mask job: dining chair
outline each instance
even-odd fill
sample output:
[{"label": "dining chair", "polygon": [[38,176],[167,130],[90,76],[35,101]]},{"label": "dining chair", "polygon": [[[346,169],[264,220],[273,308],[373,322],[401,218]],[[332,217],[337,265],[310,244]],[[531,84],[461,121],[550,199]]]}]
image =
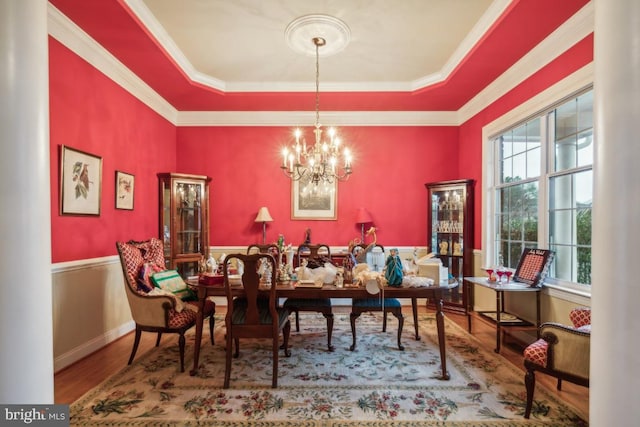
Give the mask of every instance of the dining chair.
[{"label": "dining chair", "polygon": [[[184,372],[185,333],[188,329],[195,325],[198,308],[198,301],[190,301],[182,303],[176,295],[150,295],[149,283],[142,283],[149,278],[144,277],[144,267],[152,264],[158,271],[165,270],[163,242],[155,237],[145,241],[116,242],[116,246],[119,256],[124,277],[125,291],[133,319],[135,323],[135,335],[133,347],[128,363],[130,366],[135,356],[140,340],[142,332],[157,332],[156,348],[159,344],[163,333],[174,333],[179,335],[180,370]],[[203,316],[209,316],[209,328],[212,345],[214,342],[213,330],[214,326],[215,304],[210,300],[206,300]]]},{"label": "dining chair", "polygon": [[[272,255],[263,253],[257,254],[231,254],[226,257],[223,264],[224,287],[227,300],[227,313],[225,318],[226,332],[226,352],[224,388],[229,388],[231,369],[232,346],[235,342],[235,349],[234,358],[239,357],[239,338],[271,339],[273,364],[272,383],[273,388],[277,388],[279,341],[280,332],[283,334],[283,345],[284,353],[288,358],[291,354],[288,345],[290,333],[289,311],[283,308],[277,308],[275,277],[268,278],[269,282],[265,282],[266,278],[259,273],[265,270],[264,266],[269,266],[272,272],[276,272],[276,262]],[[235,260],[244,263],[244,268],[241,277],[241,287],[243,291],[244,299],[238,301],[234,297],[237,287],[230,282],[229,277],[230,261]],[[260,301],[269,301],[266,305]]]},{"label": "dining chair", "polygon": [[386,333],[387,325],[387,313],[391,313],[397,318],[398,322],[397,344],[399,350],[403,351],[404,347],[401,343],[401,338],[404,322],[401,303],[397,298],[352,298],[352,310],[350,314],[350,320],[352,335],[352,344],[349,350],[354,351],[356,347],[356,320],[363,312],[383,312],[383,326],[382,331]]},{"label": "dining chair", "polygon": [[[371,271],[381,271],[386,262],[384,246],[376,243],[368,245],[361,243],[354,246],[351,252],[358,263],[366,263]],[[414,323],[415,340],[420,340],[419,330],[417,298],[411,298],[413,319]],[[385,311],[383,323],[386,323],[387,318],[387,314]]]},{"label": "dining chair", "polygon": [[[264,253],[269,254],[273,256],[277,263],[280,258],[280,251],[278,245],[274,243],[268,244],[251,244],[247,246],[246,254],[248,255],[258,253]],[[268,298],[262,297],[260,299],[260,304],[268,305]],[[243,301],[246,299],[243,297],[237,297],[235,301]],[[274,276],[276,275],[275,269],[273,272]]]},{"label": "dining chair", "polygon": [[[287,309],[292,313],[295,313],[295,322],[296,332],[300,332],[299,319],[299,312],[314,312],[321,313],[326,320],[327,324],[327,343],[328,351],[332,352],[335,348],[332,344],[332,335],[334,320],[331,299],[327,298],[312,299],[310,298],[287,298],[282,306]],[[315,244],[299,244],[296,258],[300,266],[301,259],[308,256],[308,259],[321,259],[325,257],[331,260],[331,254],[329,246],[325,244]]]}]

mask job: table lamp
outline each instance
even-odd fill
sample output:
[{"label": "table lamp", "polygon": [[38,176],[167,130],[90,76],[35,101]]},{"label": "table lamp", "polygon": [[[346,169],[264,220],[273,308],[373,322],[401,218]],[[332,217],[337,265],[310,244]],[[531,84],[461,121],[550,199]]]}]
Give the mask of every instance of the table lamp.
[{"label": "table lamp", "polygon": [[270,214],[267,207],[261,207],[259,210],[257,215],[255,219],[255,222],[262,222],[263,226],[263,244],[266,244],[266,222],[270,222],[274,221]]},{"label": "table lamp", "polygon": [[361,207],[357,209],[356,216],[356,224],[360,224],[361,226],[361,243],[364,243],[364,230],[365,224],[371,223],[374,221],[373,220],[370,214],[365,208]]}]

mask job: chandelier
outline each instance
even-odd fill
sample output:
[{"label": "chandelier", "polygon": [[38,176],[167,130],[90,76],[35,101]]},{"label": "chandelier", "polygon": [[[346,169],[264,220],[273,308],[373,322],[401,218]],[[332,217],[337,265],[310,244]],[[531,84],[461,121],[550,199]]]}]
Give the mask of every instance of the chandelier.
[{"label": "chandelier", "polygon": [[296,142],[282,150],[283,160],[281,168],[286,176],[295,181],[303,181],[312,184],[316,187],[320,184],[325,185],[347,180],[352,171],[352,158],[349,149],[341,146],[341,141],[334,128],[328,128],[328,138],[322,139],[323,130],[319,120],[319,47],[326,45],[326,39],[319,37],[315,37],[311,40],[315,46],[316,67],[315,124],[313,131],[314,135],[314,145],[308,145],[301,130],[297,128],[294,133]]}]

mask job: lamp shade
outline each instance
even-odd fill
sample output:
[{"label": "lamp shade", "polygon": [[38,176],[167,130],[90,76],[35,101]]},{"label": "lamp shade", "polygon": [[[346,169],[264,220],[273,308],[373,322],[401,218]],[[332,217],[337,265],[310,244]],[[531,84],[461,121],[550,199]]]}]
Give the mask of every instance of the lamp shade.
[{"label": "lamp shade", "polygon": [[255,222],[269,222],[273,221],[273,219],[270,214],[267,207],[261,207],[259,210],[257,215],[255,219]]},{"label": "lamp shade", "polygon": [[357,209],[356,216],[356,221],[355,219],[356,224],[362,224],[371,223],[373,220],[370,213],[365,209],[365,208],[361,207]]}]

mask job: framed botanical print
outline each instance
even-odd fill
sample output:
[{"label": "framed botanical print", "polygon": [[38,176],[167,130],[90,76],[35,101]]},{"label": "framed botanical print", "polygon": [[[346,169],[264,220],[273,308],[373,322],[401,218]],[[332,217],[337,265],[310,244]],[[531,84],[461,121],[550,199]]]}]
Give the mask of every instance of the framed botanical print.
[{"label": "framed botanical print", "polygon": [[60,215],[100,215],[102,158],[98,156],[62,145],[61,149],[60,172]]},{"label": "framed botanical print", "polygon": [[291,191],[292,197],[292,220],[333,220],[337,219],[337,182],[330,183],[322,183],[314,184],[304,177],[300,180],[296,181],[292,181],[292,187]]},{"label": "framed botanical print", "polygon": [[115,205],[116,209],[133,210],[134,206],[134,192],[135,176],[121,171],[116,171],[115,178],[115,198],[116,196]]}]

